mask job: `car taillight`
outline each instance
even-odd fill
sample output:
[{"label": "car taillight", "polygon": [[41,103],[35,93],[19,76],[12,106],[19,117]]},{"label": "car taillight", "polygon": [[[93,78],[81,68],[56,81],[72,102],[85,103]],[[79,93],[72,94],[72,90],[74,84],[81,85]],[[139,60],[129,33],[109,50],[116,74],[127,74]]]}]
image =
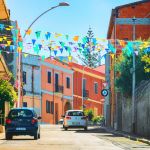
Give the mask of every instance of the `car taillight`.
[{"label": "car taillight", "polygon": [[37,119],[35,119],[33,118],[31,122],[33,124],[37,123]]},{"label": "car taillight", "polygon": [[88,118],[85,116],[80,119],[86,120]]},{"label": "car taillight", "polygon": [[6,119],[6,124],[11,124],[12,121],[10,119]]},{"label": "car taillight", "polygon": [[66,119],[69,120],[72,118],[68,116],[67,117],[66,115]]}]

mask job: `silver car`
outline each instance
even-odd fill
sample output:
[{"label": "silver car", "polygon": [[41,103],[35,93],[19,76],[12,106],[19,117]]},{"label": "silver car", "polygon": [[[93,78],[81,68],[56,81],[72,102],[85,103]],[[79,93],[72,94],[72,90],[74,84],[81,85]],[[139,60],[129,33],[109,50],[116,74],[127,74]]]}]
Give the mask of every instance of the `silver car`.
[{"label": "silver car", "polygon": [[64,115],[63,117],[64,117],[63,127],[66,131],[68,128],[84,128],[84,130],[87,130],[88,123],[87,118],[87,116],[85,116],[83,111],[81,110],[70,110],[66,111],[65,117]]}]

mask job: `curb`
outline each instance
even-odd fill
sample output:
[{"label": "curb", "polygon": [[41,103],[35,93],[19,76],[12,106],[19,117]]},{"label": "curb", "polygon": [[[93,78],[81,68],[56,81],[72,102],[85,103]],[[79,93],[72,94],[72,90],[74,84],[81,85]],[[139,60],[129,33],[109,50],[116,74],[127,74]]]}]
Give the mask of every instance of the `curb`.
[{"label": "curb", "polygon": [[118,132],[113,130],[108,130],[110,129],[105,128],[105,130],[114,134],[122,136],[130,139],[131,140],[137,141],[150,145],[150,140],[146,139],[140,138],[126,134]]}]

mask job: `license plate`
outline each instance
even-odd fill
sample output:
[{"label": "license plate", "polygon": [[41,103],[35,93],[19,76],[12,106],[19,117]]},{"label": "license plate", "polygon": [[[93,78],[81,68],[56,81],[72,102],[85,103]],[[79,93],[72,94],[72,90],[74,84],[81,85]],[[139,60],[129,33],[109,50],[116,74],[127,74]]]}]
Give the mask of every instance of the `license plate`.
[{"label": "license plate", "polygon": [[27,129],[25,128],[16,128],[16,130],[21,131],[25,131]]},{"label": "license plate", "polygon": [[72,125],[80,125],[80,122],[73,122]]}]

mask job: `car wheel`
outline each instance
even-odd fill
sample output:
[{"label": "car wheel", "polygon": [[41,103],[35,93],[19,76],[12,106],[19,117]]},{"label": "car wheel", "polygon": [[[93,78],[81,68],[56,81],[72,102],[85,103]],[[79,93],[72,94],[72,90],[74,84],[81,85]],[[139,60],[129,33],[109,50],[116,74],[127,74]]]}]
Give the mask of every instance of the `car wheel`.
[{"label": "car wheel", "polygon": [[66,127],[64,127],[65,131],[67,131],[69,129]]},{"label": "car wheel", "polygon": [[87,131],[88,130],[87,127],[84,127],[84,130]]},{"label": "car wheel", "polygon": [[8,133],[6,133],[5,137],[6,135],[6,140],[11,140],[12,139],[12,135]]},{"label": "car wheel", "polygon": [[38,135],[37,131],[34,135],[34,140],[37,140],[38,139]]}]

